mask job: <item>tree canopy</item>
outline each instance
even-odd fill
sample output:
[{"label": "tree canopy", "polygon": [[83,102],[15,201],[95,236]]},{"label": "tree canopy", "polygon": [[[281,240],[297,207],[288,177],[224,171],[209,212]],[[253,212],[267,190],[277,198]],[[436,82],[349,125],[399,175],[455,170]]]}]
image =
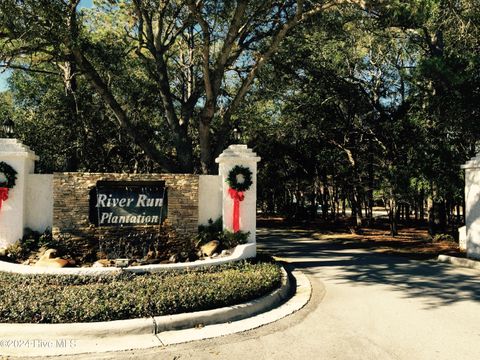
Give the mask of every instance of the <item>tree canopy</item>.
[{"label": "tree canopy", "polygon": [[[205,173],[211,169],[214,157],[224,149],[226,137],[232,128],[232,117],[263,66],[279,48],[281,42],[292,28],[313,16],[341,3],[336,1],[270,1],[254,2],[246,0],[233,1],[153,0],[98,0],[93,10],[78,11],[79,0],[52,1],[42,0],[6,0],[0,4],[0,34],[3,64],[9,68],[22,69],[49,74],[62,73],[66,89],[74,95],[77,86],[71,83],[82,75],[112,114],[111,119],[155,162],[164,170],[192,172],[194,168],[194,152],[198,150],[201,170]],[[168,126],[172,148],[170,153],[140,132],[137,123],[139,98],[125,95],[125,89],[146,82],[156,94],[156,121],[148,122],[150,132],[158,131],[164,120]]]},{"label": "tree canopy", "polygon": [[365,218],[371,222],[373,204],[382,203],[389,210],[393,234],[400,213],[429,218],[432,232],[459,221],[453,216],[463,204],[463,179],[459,166],[475,153],[479,134],[479,44],[480,0],[356,1],[352,0],[294,1],[95,0],[92,9],[79,9],[79,0],[7,0],[0,2],[0,66],[13,70],[9,91],[1,95],[0,116],[14,116],[20,136],[42,154],[40,170],[212,172],[214,159],[231,141],[232,128],[241,128],[243,137],[264,159],[259,176],[260,196],[265,211],[288,212],[293,216],[314,216],[320,206],[325,217],[335,217],[350,205],[355,227]]}]

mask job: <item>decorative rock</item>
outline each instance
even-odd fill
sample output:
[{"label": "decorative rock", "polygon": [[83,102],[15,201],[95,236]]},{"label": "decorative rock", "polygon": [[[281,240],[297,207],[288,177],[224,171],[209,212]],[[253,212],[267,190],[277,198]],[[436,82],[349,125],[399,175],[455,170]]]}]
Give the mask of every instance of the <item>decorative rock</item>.
[{"label": "decorative rock", "polygon": [[200,247],[200,252],[202,256],[204,256],[208,257],[213,255],[217,249],[219,245],[219,241],[217,240],[213,240],[209,242]]},{"label": "decorative rock", "polygon": [[129,259],[125,258],[117,258],[119,259],[115,259],[114,263],[116,267],[127,267],[129,262]]},{"label": "decorative rock", "polygon": [[43,246],[41,247],[40,247],[37,254],[39,257],[43,256],[48,249],[49,248],[47,248]]},{"label": "decorative rock", "polygon": [[110,260],[106,259],[101,259],[99,260],[98,260],[94,263],[93,263],[92,267],[109,267],[110,265]]},{"label": "decorative rock", "polygon": [[53,257],[57,252],[57,250],[53,249],[48,249],[41,255],[39,260],[46,259],[53,259]]},{"label": "decorative rock", "polygon": [[54,249],[49,249],[45,251],[45,252],[34,265],[34,266],[39,267],[48,267],[61,268],[67,266],[65,265],[69,265],[69,261],[58,257],[54,258],[53,256],[58,252]]},{"label": "decorative rock", "polygon": [[108,257],[108,256],[105,252],[101,251],[98,251],[96,254],[97,259],[107,259]]},{"label": "decorative rock", "polygon": [[37,261],[34,265],[36,267],[47,267],[58,268],[62,268],[69,264],[69,261],[64,259],[58,258],[55,258],[51,259],[45,259]]},{"label": "decorative rock", "polygon": [[219,255],[222,256],[227,256],[231,255],[231,252],[228,250],[222,250],[221,254]]},{"label": "decorative rock", "polygon": [[170,255],[169,261],[170,263],[174,263],[178,262],[178,256],[179,255],[175,254],[171,256]]}]

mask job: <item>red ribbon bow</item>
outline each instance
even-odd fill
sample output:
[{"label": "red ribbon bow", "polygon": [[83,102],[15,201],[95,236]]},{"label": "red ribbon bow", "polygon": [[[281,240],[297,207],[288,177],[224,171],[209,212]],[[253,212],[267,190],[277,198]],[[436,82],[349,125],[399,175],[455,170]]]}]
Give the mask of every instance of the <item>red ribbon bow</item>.
[{"label": "red ribbon bow", "polygon": [[5,201],[9,198],[8,197],[9,188],[4,187],[0,187],[0,209],[1,211],[3,201]]},{"label": "red ribbon bow", "polygon": [[243,201],[245,196],[243,192],[235,190],[236,189],[229,188],[228,192],[229,192],[230,197],[234,200],[233,219],[233,229],[235,233],[239,231],[240,229],[239,218],[240,220],[240,201]]}]

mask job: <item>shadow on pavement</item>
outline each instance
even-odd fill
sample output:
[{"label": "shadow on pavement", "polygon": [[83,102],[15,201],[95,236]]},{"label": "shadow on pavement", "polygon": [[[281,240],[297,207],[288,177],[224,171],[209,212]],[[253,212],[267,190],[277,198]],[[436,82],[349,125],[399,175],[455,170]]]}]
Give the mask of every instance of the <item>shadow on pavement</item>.
[{"label": "shadow on pavement", "polygon": [[392,286],[394,291],[401,291],[405,297],[424,297],[428,307],[435,307],[447,305],[466,300],[480,300],[480,274],[467,270],[462,272],[448,265],[430,261],[420,261],[368,252],[359,244],[343,244],[337,239],[333,241],[311,239],[313,232],[297,230],[293,232],[282,229],[260,229],[257,240],[259,249],[263,249],[276,256],[284,257],[292,261],[295,267],[312,271],[321,271],[321,267],[338,268],[333,272],[329,272],[335,281],[342,281],[372,285],[380,284]]}]

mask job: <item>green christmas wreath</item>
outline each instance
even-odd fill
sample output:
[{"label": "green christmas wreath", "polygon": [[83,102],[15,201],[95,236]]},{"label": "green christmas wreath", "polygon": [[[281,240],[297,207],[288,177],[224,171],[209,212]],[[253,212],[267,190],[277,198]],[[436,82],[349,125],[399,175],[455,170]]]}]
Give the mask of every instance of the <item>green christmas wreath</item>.
[{"label": "green christmas wreath", "polygon": [[0,174],[2,174],[6,177],[6,181],[0,182],[0,187],[7,188],[12,188],[15,186],[17,177],[17,173],[11,166],[4,162],[0,162]]},{"label": "green christmas wreath", "polygon": [[[226,180],[230,188],[242,192],[247,190],[251,187],[252,183],[252,174],[251,170],[247,167],[237,165],[231,169]],[[243,178],[243,181],[239,181],[239,178]]]}]

